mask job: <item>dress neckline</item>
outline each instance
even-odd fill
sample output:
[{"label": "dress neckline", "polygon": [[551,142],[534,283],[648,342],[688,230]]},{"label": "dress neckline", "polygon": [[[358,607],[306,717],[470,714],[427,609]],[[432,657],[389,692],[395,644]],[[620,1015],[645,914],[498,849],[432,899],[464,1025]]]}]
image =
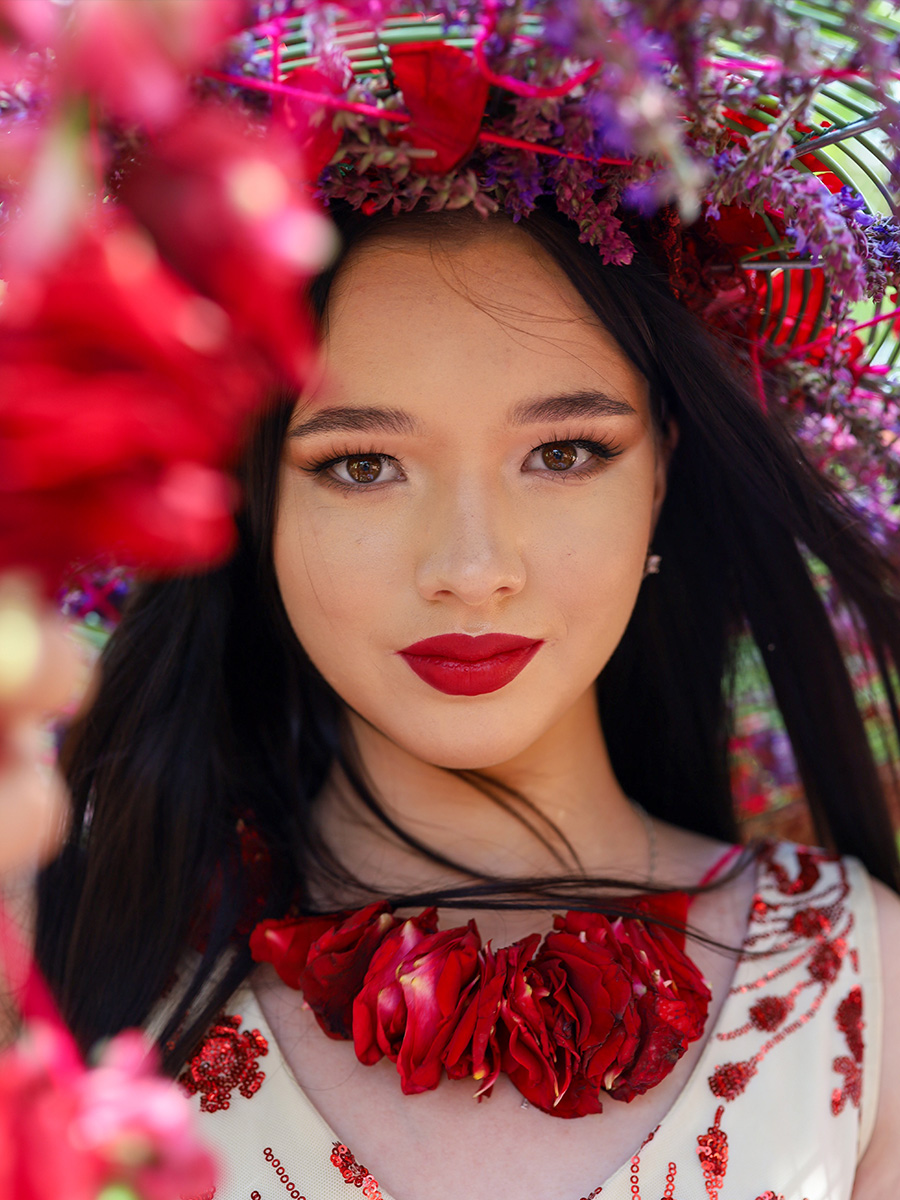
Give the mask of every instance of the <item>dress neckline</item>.
[{"label": "dress neckline", "polygon": [[[707,1031],[696,1062],[684,1084],[653,1130],[648,1131],[640,1145],[636,1146],[620,1166],[597,1186],[602,1193],[627,1181],[633,1159],[652,1138],[656,1139],[667,1128],[677,1121],[678,1116],[693,1097],[700,1083],[711,1073],[710,1062],[717,1050],[717,1034],[726,1024],[726,1019],[740,994],[740,973],[748,961],[745,952],[753,932],[755,903],[760,891],[764,849],[768,843],[763,842],[755,849],[753,890],[735,967],[728,985],[728,990],[713,1025]],[[290,1092],[315,1122],[327,1143],[328,1153],[336,1145],[344,1145],[343,1140],[324,1118],[297,1079],[266,1019],[252,983],[248,981],[246,990],[252,1011],[249,1015],[251,1023],[256,1026],[277,1054],[277,1066],[284,1074]],[[716,879],[742,848],[733,846],[720,856],[704,876],[700,887]],[[402,1200],[385,1191],[379,1184],[381,1200]]]}]

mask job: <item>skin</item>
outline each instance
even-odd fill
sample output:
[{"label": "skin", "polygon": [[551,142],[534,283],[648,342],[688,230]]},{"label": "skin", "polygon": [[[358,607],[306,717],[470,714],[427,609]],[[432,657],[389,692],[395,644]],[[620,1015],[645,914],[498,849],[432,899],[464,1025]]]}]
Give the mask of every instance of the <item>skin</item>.
[{"label": "skin", "polygon": [[[396,822],[454,861],[495,874],[554,873],[574,865],[570,846],[587,872],[647,879],[648,832],[613,775],[594,699],[594,683],[625,629],[641,584],[643,567],[665,493],[666,469],[677,433],[655,429],[644,382],[552,261],[514,226],[488,224],[447,242],[374,239],[350,255],[329,305],[321,376],[297,405],[284,453],[273,555],[292,627],[316,666],[341,696],[369,778]],[[534,1194],[584,1196],[616,1171],[675,1102],[703,1047],[696,1042],[663,1083],[628,1106],[608,1104],[603,1115],[564,1123],[530,1109],[502,1076],[489,1103],[473,1106],[469,1081],[447,1082],[411,1103],[402,1096],[391,1063],[361,1068],[349,1044],[326,1039],[273,972],[262,968],[255,983],[264,1012],[301,1086],[388,1191],[410,1200],[437,1200],[447,1178],[464,1180],[473,1200],[513,1200],[526,1178]],[[515,680],[495,693],[476,697],[445,696],[418,678],[396,651],[423,638],[450,632],[506,632],[544,639],[543,648]],[[365,882],[403,890],[454,884],[466,873],[438,868],[374,826],[337,774],[318,800],[322,831],[350,870]],[[693,926],[726,944],[741,944],[755,883],[749,870],[731,884],[695,901]],[[694,884],[721,854],[722,845],[657,823],[658,875],[674,886]],[[524,792],[562,836],[548,847],[446,768],[477,769]],[[893,1195],[900,1180],[890,1158],[900,1116],[885,1087],[876,1131],[853,1200]],[[453,925],[476,915],[482,937],[501,945],[550,926],[550,914],[453,913]],[[316,430],[309,423],[347,407],[364,410],[358,426],[377,409],[403,410],[405,424],[391,430]],[[697,945],[691,953],[712,987],[711,1029],[730,985],[735,959]],[[616,411],[536,413],[516,424],[522,406],[590,393],[612,398]],[[571,472],[552,472],[541,448],[582,439],[612,447],[615,457],[597,458],[582,449]],[[884,942],[900,936],[900,903],[884,889],[876,891]],[[900,1053],[887,1009],[884,1079],[895,1079]],[[348,456],[364,457],[373,482],[353,484]],[[317,899],[336,907],[359,898],[324,890]],[[887,1004],[895,970],[887,953]]]},{"label": "skin", "polygon": [[[497,778],[524,789],[578,846],[602,847],[605,861],[644,836],[612,773],[595,709],[593,682],[628,624],[665,487],[666,447],[652,425],[645,384],[555,267],[516,230],[492,233],[489,254],[479,235],[448,256],[425,243],[369,245],[348,264],[331,307],[321,383],[300,403],[287,441],[274,551],[281,590],[296,634],[324,676],[346,702],[367,769],[397,816],[435,844],[481,845],[470,865],[496,868],[497,839],[502,838],[508,871],[551,867],[526,831],[486,827],[484,801],[441,768],[489,769]],[[498,692],[476,697],[445,696],[419,679],[396,651],[425,637],[451,632],[524,634],[546,643],[519,677]],[[416,424],[416,433],[302,433],[304,425],[343,406],[400,409]],[[589,438],[618,452],[609,462],[581,449],[571,473],[550,471],[536,447],[570,438]],[[353,451],[384,454],[379,481],[350,491],[335,484],[349,479],[346,463],[313,475],[315,465]],[[363,848],[347,846],[347,800],[336,781],[321,809],[327,828],[340,822],[342,852],[358,860]],[[586,403],[561,398],[606,393],[622,412],[579,416]],[[558,398],[557,414],[514,425],[517,409]],[[596,817],[598,794],[604,799],[603,838]],[[379,876],[390,865],[375,844]]]}]

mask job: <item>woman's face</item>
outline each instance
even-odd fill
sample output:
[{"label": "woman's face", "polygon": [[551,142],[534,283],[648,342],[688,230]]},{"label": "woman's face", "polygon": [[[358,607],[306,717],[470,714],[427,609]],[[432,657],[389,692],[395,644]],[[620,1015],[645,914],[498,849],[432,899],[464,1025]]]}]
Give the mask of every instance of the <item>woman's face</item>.
[{"label": "woman's face", "polygon": [[444,767],[485,768],[513,761],[542,738],[593,711],[593,684],[623,634],[641,584],[642,570],[664,491],[666,456],[652,425],[646,384],[549,256],[514,226],[497,225],[437,245],[427,238],[376,238],[351,253],[331,294],[321,377],[295,408],[284,450],[273,555],[281,592],[295,632],[318,670],[354,712],[414,757]]}]

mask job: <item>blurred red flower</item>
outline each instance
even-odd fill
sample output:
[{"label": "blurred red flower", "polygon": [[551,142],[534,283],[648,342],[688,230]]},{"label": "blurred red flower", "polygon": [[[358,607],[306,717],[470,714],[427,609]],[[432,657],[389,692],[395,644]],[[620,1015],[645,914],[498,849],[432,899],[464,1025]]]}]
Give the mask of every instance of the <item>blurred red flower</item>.
[{"label": "blurred red flower", "polygon": [[228,315],[213,302],[194,293],[164,267],[146,236],[120,216],[101,231],[84,231],[66,253],[42,274],[13,278],[0,313],[0,565],[34,566],[52,587],[72,561],[112,555],[123,561],[169,571],[210,565],[228,553],[232,543],[233,486],[220,469],[232,456],[251,415],[262,403],[266,378],[257,360],[234,334]]},{"label": "blurred red flower", "polygon": [[163,258],[188,284],[226,309],[237,331],[255,342],[280,372],[297,383],[302,379],[310,347],[310,329],[302,299],[302,287],[309,276],[327,263],[335,244],[335,234],[303,188],[304,172],[298,151],[285,129],[271,128],[264,134],[248,132],[246,121],[220,107],[207,107],[193,113],[172,130],[150,142],[136,170],[123,182],[120,197],[152,235]]}]

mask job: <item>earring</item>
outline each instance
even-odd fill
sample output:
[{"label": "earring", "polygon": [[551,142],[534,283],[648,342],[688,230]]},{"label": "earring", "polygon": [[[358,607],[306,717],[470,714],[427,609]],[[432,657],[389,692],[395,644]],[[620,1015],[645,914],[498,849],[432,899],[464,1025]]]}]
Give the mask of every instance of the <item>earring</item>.
[{"label": "earring", "polygon": [[645,562],[642,579],[644,579],[651,575],[659,574],[661,560],[661,556],[653,553],[648,553]]}]

